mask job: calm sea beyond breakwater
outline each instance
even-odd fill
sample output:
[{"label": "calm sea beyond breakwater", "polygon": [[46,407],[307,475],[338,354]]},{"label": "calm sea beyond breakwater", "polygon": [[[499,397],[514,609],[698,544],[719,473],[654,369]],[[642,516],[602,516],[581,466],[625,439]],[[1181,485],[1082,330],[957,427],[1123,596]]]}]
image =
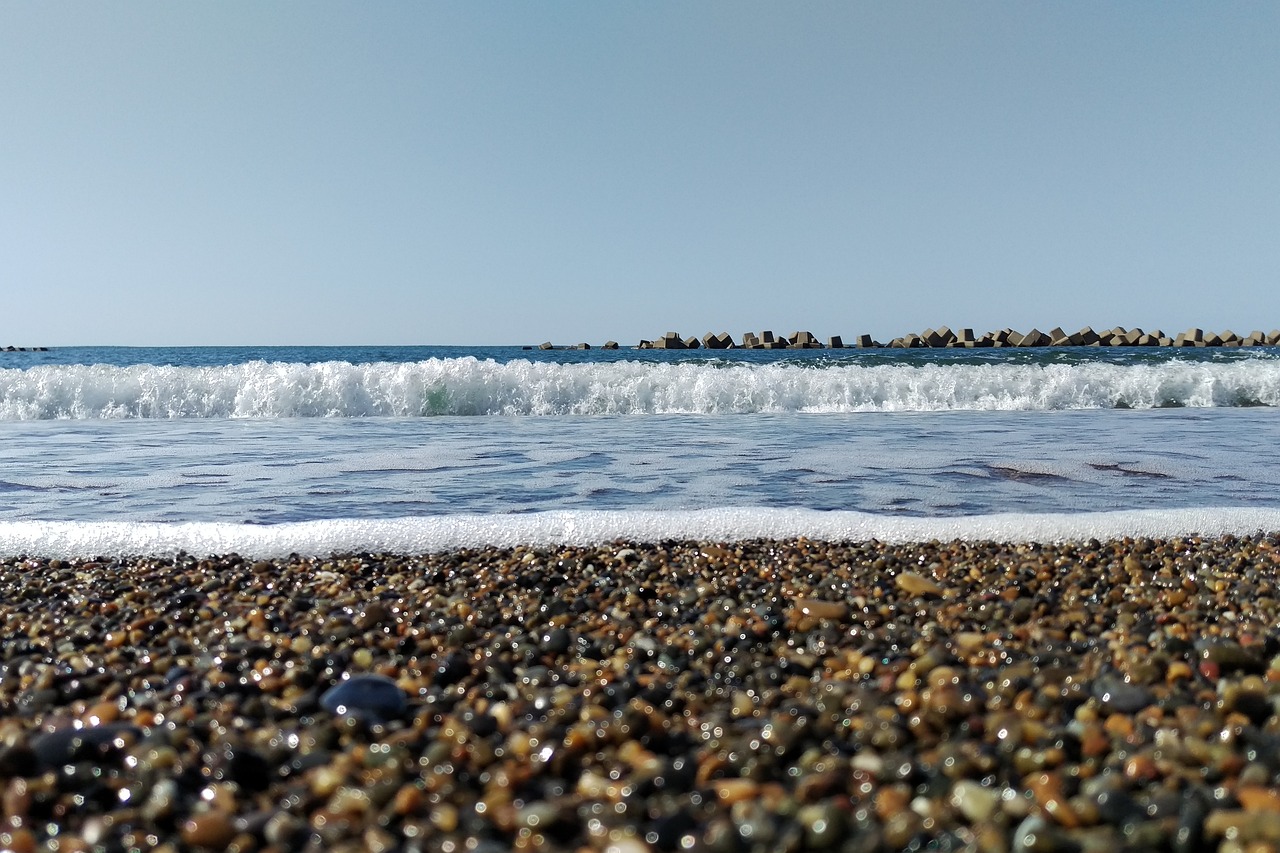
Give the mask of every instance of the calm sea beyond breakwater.
[{"label": "calm sea beyond breakwater", "polygon": [[495,348],[71,348],[8,354],[0,365],[0,648],[0,768],[7,849],[330,850],[1134,850],[1267,849],[1280,843],[1277,568],[1280,352],[1265,344],[1245,347],[892,347],[868,349],[550,351]]}]

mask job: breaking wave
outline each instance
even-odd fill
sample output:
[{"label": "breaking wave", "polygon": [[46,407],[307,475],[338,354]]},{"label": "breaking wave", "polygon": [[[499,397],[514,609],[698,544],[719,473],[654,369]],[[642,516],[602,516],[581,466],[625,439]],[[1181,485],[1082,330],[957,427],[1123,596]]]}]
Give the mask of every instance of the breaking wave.
[{"label": "breaking wave", "polygon": [[1280,406],[1280,359],[1253,359],[1225,362],[1167,361],[1154,363],[847,365],[664,363],[633,362],[558,364],[518,360],[507,362],[467,357],[396,363],[353,364],[342,360],[310,364],[260,361],[213,367],[74,365],[0,370],[0,419],[215,418],[499,416],[976,411],[1046,411],[1124,408]]}]

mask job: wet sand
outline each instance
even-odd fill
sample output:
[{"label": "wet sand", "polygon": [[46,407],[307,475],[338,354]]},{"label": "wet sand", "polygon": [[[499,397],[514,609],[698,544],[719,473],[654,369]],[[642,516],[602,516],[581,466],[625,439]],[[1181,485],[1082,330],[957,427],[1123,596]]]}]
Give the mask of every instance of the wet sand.
[{"label": "wet sand", "polygon": [[690,542],[250,561],[238,557],[105,560],[8,559],[0,562],[0,736],[1,846],[16,850],[362,850],[497,851],[510,849],[775,851],[808,850],[1271,850],[1280,845],[1280,609],[1276,594],[1280,538],[1117,540],[1061,545],[823,543],[810,541]]}]

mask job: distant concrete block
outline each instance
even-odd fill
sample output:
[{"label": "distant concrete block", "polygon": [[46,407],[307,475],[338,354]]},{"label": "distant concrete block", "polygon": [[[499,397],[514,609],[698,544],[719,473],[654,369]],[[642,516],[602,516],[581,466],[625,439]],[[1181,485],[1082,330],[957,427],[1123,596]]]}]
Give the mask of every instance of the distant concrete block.
[{"label": "distant concrete block", "polygon": [[1087,326],[1069,337],[1073,345],[1078,346],[1089,346],[1099,343],[1100,337],[1091,327]]},{"label": "distant concrete block", "polygon": [[539,344],[539,349],[544,350],[550,350],[554,349],[554,345],[549,341]]},{"label": "distant concrete block", "polygon": [[837,335],[829,337],[828,347],[834,349],[841,349],[845,347],[841,336]]},{"label": "distant concrete block", "polygon": [[659,349],[671,349],[678,350],[686,348],[685,343],[676,332],[668,332],[658,339],[654,341],[654,348]]},{"label": "distant concrete block", "polygon": [[955,341],[955,337],[949,328],[944,326],[937,329],[928,329],[919,336],[928,347],[935,348],[942,348]]},{"label": "distant concrete block", "polygon": [[736,348],[736,344],[731,335],[727,332],[722,332],[716,337],[721,349],[731,349]]}]

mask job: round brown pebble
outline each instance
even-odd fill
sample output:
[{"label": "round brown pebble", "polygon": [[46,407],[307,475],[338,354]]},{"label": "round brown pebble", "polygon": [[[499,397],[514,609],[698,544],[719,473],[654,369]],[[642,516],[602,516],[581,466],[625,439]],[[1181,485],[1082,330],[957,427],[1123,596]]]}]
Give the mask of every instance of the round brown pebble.
[{"label": "round brown pebble", "polygon": [[205,850],[226,850],[238,833],[230,815],[220,811],[211,811],[195,815],[184,822],[182,826],[181,837],[184,843]]}]

